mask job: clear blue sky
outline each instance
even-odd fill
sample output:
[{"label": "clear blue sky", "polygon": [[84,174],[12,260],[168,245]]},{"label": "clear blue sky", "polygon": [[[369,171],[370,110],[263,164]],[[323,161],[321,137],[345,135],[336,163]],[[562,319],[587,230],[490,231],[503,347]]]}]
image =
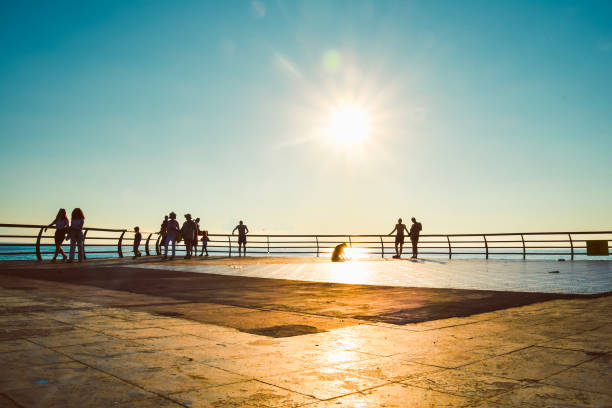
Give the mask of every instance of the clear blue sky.
[{"label": "clear blue sky", "polygon": [[[157,228],[162,215],[171,210],[194,213],[212,232],[225,232],[243,218],[252,232],[323,233],[374,233],[391,231],[397,216],[420,218],[427,232],[490,232],[612,228],[612,2],[572,1],[256,1],[148,1],[2,2],[0,9],[0,154],[1,222],[48,223],[59,207],[83,207],[89,226]],[[320,130],[347,104],[366,112],[369,129],[366,139],[343,149],[325,139]]]}]

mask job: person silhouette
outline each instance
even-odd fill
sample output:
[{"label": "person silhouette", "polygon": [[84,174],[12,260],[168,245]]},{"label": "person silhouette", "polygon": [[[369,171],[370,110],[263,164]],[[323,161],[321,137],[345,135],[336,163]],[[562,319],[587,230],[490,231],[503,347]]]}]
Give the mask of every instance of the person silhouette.
[{"label": "person silhouette", "polygon": [[340,244],[335,247],[331,256],[331,261],[334,262],[343,262],[351,259],[350,258],[345,252],[344,252],[347,247],[347,243],[343,243],[341,244]]},{"label": "person silhouette", "polygon": [[248,226],[244,225],[242,220],[240,220],[238,225],[233,229],[232,234],[233,236],[236,230],[238,230],[239,235],[238,240],[238,244],[239,256],[241,256],[241,245],[242,247],[244,252],[244,256],[246,256],[246,246],[247,240],[245,235],[249,233]]},{"label": "person silhouette", "polygon": [[71,263],[75,257],[75,247],[78,254],[78,261],[83,262],[85,258],[84,247],[84,236],[83,229],[85,218],[83,211],[79,208],[74,208],[71,214],[71,220],[69,229],[70,241],[70,249],[69,258],[67,262]]},{"label": "person silhouette", "polygon": [[409,232],[405,224],[402,223],[402,219],[400,217],[393,231],[388,235],[392,235],[396,231],[397,233],[395,240],[395,247],[396,255],[392,258],[400,258],[403,250],[404,240],[404,232]]},{"label": "person silhouette", "polygon": [[169,243],[172,243],[172,255],[170,259],[173,260],[175,256],[177,239],[179,228],[179,224],[176,218],[176,213],[172,212],[169,215],[169,219],[166,225],[166,233],[164,243],[164,249],[165,249],[163,258],[164,260],[168,259],[168,249]]},{"label": "person silhouette", "polygon": [[186,255],[184,259],[191,259],[194,244],[194,240],[197,240],[196,231],[197,228],[195,223],[192,219],[191,213],[190,215],[189,213],[184,215],[186,220],[183,224],[181,231],[185,246],[186,250]]},{"label": "person silhouette", "polygon": [[51,261],[55,261],[58,255],[61,254],[64,261],[68,258],[62,248],[62,244],[66,238],[70,222],[69,221],[66,210],[64,208],[60,208],[55,218],[48,226],[44,228],[44,232],[50,227],[55,226],[56,230],[54,235],[55,247],[55,252],[53,257]]},{"label": "person silhouette", "polygon": [[413,217],[411,218],[412,224],[410,230],[409,235],[412,245],[412,255],[411,259],[416,259],[418,254],[418,246],[419,236],[422,229],[422,224]]}]

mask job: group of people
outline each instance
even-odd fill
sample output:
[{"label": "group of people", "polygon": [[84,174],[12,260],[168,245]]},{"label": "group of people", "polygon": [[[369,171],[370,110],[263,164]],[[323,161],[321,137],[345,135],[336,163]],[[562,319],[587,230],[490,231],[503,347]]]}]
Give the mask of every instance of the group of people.
[{"label": "group of people", "polygon": [[[84,238],[83,229],[85,217],[83,211],[79,208],[74,208],[69,219],[65,208],[60,208],[55,218],[43,231],[47,231],[48,228],[55,227],[54,241],[55,243],[55,252],[52,261],[55,261],[60,253],[66,262],[73,262],[75,258],[75,248],[78,253],[78,259],[81,263],[84,259]],[[70,240],[70,248],[68,260],[62,246],[63,242],[68,239]]]},{"label": "group of people", "polygon": [[[168,259],[168,250],[171,243],[172,251],[170,259],[174,259],[176,252],[176,244],[183,239],[186,249],[185,259],[190,259],[198,254],[198,243],[201,239],[202,245],[200,256],[208,255],[208,244],[210,240],[207,230],[200,230],[200,218],[193,219],[190,213],[184,215],[185,219],[181,227],[176,218],[176,213],[172,212],[165,216],[160,228],[161,243],[164,247],[163,260]],[[66,262],[73,262],[75,258],[75,249],[78,254],[79,263],[84,260],[84,238],[83,229],[85,217],[83,212],[79,207],[73,210],[69,219],[66,210],[61,208],[54,219],[44,230],[55,226],[55,253],[51,261],[55,261],[60,253]],[[410,238],[412,245],[412,254],[411,259],[416,259],[418,255],[418,243],[421,230],[423,225],[412,216],[412,224],[409,230],[400,217],[394,228],[389,235],[396,233],[395,240],[395,247],[396,255],[392,258],[401,258],[405,237],[405,233]],[[233,229],[232,236],[238,230],[238,250],[239,256],[246,255],[247,234],[249,233],[248,227],[242,221]],[[348,245],[344,243],[337,246],[332,253],[332,261],[343,261],[348,259],[344,251]],[[133,250],[135,258],[141,256],[139,248],[142,237],[138,225],[134,230]],[[70,239],[70,248],[69,257],[67,257],[62,247],[63,241]]]},{"label": "group of people", "polygon": [[[176,213],[172,212],[165,216],[160,229],[161,242],[164,246],[163,260],[174,260],[176,253],[176,246],[177,242],[183,241],[186,249],[186,254],[185,259],[191,259],[193,255],[197,256],[198,251],[197,246],[201,235],[202,248],[200,256],[209,256],[208,251],[208,243],[210,239],[208,235],[208,230],[200,230],[200,218],[192,219],[192,215],[188,213],[184,215],[185,219],[181,227],[176,219]],[[246,236],[249,232],[248,228],[241,220],[237,226],[233,229],[232,236],[238,230],[239,235],[238,239],[239,251],[239,256],[242,256],[242,251],[246,257]],[[168,254],[170,243],[172,248],[172,253],[169,258]]]},{"label": "group of people", "polygon": [[197,249],[199,238],[201,235],[202,247],[202,251],[200,256],[204,256],[204,251],[208,257],[207,243],[210,241],[207,230],[201,231],[200,226],[200,218],[193,219],[191,214],[184,214],[185,220],[180,227],[176,217],[176,213],[172,212],[165,216],[160,229],[161,242],[164,246],[164,251],[163,260],[168,259],[168,253],[169,245],[172,244],[172,254],[170,259],[174,259],[176,252],[176,244],[182,240],[186,248],[186,254],[185,259],[191,259],[193,255],[197,256]]},{"label": "group of people", "polygon": [[[412,244],[412,254],[411,259],[416,259],[418,255],[418,244],[420,233],[422,230],[422,224],[413,217],[411,218],[412,224],[410,230],[403,223],[401,218],[399,218],[397,223],[389,235],[390,236],[396,233],[395,242],[395,248],[396,254],[392,257],[396,259],[401,258],[404,242],[406,232],[410,239]],[[342,262],[350,260],[350,256],[346,253],[347,243],[341,243],[335,247],[332,253],[331,260],[334,262]]]}]

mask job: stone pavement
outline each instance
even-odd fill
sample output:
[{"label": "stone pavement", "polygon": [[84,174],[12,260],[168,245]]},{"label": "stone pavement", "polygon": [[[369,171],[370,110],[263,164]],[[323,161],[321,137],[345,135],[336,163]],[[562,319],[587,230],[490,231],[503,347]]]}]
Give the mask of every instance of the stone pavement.
[{"label": "stone pavement", "polygon": [[[419,407],[509,407],[612,406],[612,297],[560,299],[466,316],[400,325],[379,322],[339,318],[324,331],[288,337],[273,337],[236,330],[223,323],[208,324],[185,318],[165,315],[124,304],[127,296],[143,300],[143,295],[98,287],[89,284],[45,281],[28,277],[4,276],[0,284],[0,407]],[[165,302],[171,309],[176,300],[146,295],[150,301]],[[222,315],[228,306],[210,303],[210,309]],[[100,299],[122,298],[115,306]]]}]

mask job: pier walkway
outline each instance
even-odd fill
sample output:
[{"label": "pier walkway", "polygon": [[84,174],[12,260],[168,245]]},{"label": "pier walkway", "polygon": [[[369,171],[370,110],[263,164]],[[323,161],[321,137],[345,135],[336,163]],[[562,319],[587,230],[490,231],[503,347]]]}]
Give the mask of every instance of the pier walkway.
[{"label": "pier walkway", "polygon": [[612,310],[610,262],[601,261],[545,262],[464,261],[412,263],[408,261],[372,260],[339,265],[312,258],[242,258],[164,262],[151,258],[135,261],[124,259],[90,261],[80,264],[9,262],[0,263],[0,407],[407,407],[612,406]]}]

